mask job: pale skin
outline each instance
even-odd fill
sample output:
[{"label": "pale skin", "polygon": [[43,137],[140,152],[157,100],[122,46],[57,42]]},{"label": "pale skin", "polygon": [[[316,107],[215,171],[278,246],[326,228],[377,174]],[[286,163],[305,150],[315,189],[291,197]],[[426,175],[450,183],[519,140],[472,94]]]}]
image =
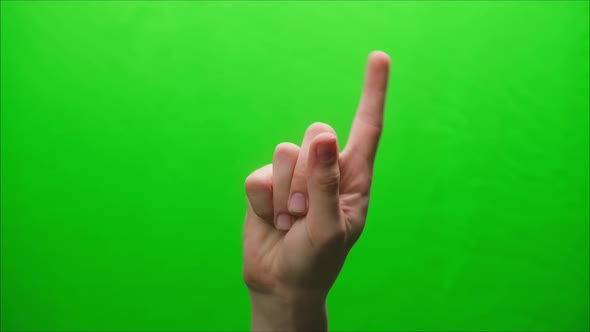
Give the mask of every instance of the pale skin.
[{"label": "pale skin", "polygon": [[253,172],[246,178],[245,187],[248,199],[248,208],[244,225],[243,276],[250,294],[252,310],[252,331],[324,331],[328,329],[326,306],[326,298],[344,263],[348,253],[361,234],[366,222],[375,156],[383,126],[383,116],[390,64],[390,57],[382,51],[372,51],[368,58],[363,91],[345,148],[340,152],[335,131],[328,124],[316,123],[309,126],[304,135],[301,147],[291,143],[281,143],[275,149],[272,163]]}]

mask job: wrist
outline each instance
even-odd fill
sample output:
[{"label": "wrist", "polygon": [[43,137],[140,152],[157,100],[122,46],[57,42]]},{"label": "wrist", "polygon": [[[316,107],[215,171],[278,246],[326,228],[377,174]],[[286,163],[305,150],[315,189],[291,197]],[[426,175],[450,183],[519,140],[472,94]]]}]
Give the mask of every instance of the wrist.
[{"label": "wrist", "polygon": [[250,294],[252,315],[252,331],[327,331],[327,319],[326,296],[322,294],[315,294],[305,293],[298,294],[294,293],[281,295],[266,293],[250,290]]}]

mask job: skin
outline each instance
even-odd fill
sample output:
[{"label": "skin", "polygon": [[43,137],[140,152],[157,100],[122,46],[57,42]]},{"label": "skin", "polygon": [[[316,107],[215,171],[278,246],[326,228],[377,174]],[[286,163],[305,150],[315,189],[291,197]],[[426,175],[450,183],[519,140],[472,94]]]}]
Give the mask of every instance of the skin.
[{"label": "skin", "polygon": [[364,88],[345,148],[340,152],[335,131],[328,124],[316,123],[309,126],[305,133],[301,147],[291,143],[281,143],[275,149],[272,163],[255,171],[248,176],[245,183],[248,205],[243,234],[243,277],[249,290],[252,308],[252,330],[293,331],[308,330],[318,331],[327,330],[326,297],[341,269],[350,250],[359,237],[364,227],[368,210],[374,160],[383,126],[383,115],[390,63],[389,55],[380,51],[372,51],[368,58]]}]

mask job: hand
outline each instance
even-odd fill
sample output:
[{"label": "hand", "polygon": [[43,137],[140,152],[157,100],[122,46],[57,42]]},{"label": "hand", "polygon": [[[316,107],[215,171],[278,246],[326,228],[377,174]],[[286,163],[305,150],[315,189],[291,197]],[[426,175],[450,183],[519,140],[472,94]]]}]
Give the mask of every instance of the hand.
[{"label": "hand", "polygon": [[314,123],[306,130],[301,148],[291,143],[281,143],[276,147],[272,163],[253,172],[246,180],[245,186],[248,199],[248,209],[244,226],[243,276],[251,295],[253,310],[253,327],[277,329],[281,326],[285,329],[326,329],[325,314],[325,299],[339,272],[349,251],[359,237],[364,227],[368,208],[374,160],[383,124],[383,115],[390,61],[388,54],[375,50],[369,56],[363,92],[346,146],[340,154],[336,134],[328,124]]}]

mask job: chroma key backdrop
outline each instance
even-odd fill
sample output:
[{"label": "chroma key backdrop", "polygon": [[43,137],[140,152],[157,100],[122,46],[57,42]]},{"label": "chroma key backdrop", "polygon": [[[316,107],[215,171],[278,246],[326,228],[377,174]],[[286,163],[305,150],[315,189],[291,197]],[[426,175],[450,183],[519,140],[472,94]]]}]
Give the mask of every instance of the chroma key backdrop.
[{"label": "chroma key backdrop", "polygon": [[367,225],[327,299],[331,331],[587,331],[589,327],[589,3],[585,1],[331,1],[210,1],[1,1],[1,330],[6,331],[146,331],[249,330],[250,310],[248,294],[241,275],[241,235],[246,206],[244,180],[251,171],[270,162],[274,148],[280,142],[300,143],[306,127],[317,120],[333,126],[343,147],[360,96],[367,55],[374,49],[388,52],[392,63],[383,135],[378,153]]}]

